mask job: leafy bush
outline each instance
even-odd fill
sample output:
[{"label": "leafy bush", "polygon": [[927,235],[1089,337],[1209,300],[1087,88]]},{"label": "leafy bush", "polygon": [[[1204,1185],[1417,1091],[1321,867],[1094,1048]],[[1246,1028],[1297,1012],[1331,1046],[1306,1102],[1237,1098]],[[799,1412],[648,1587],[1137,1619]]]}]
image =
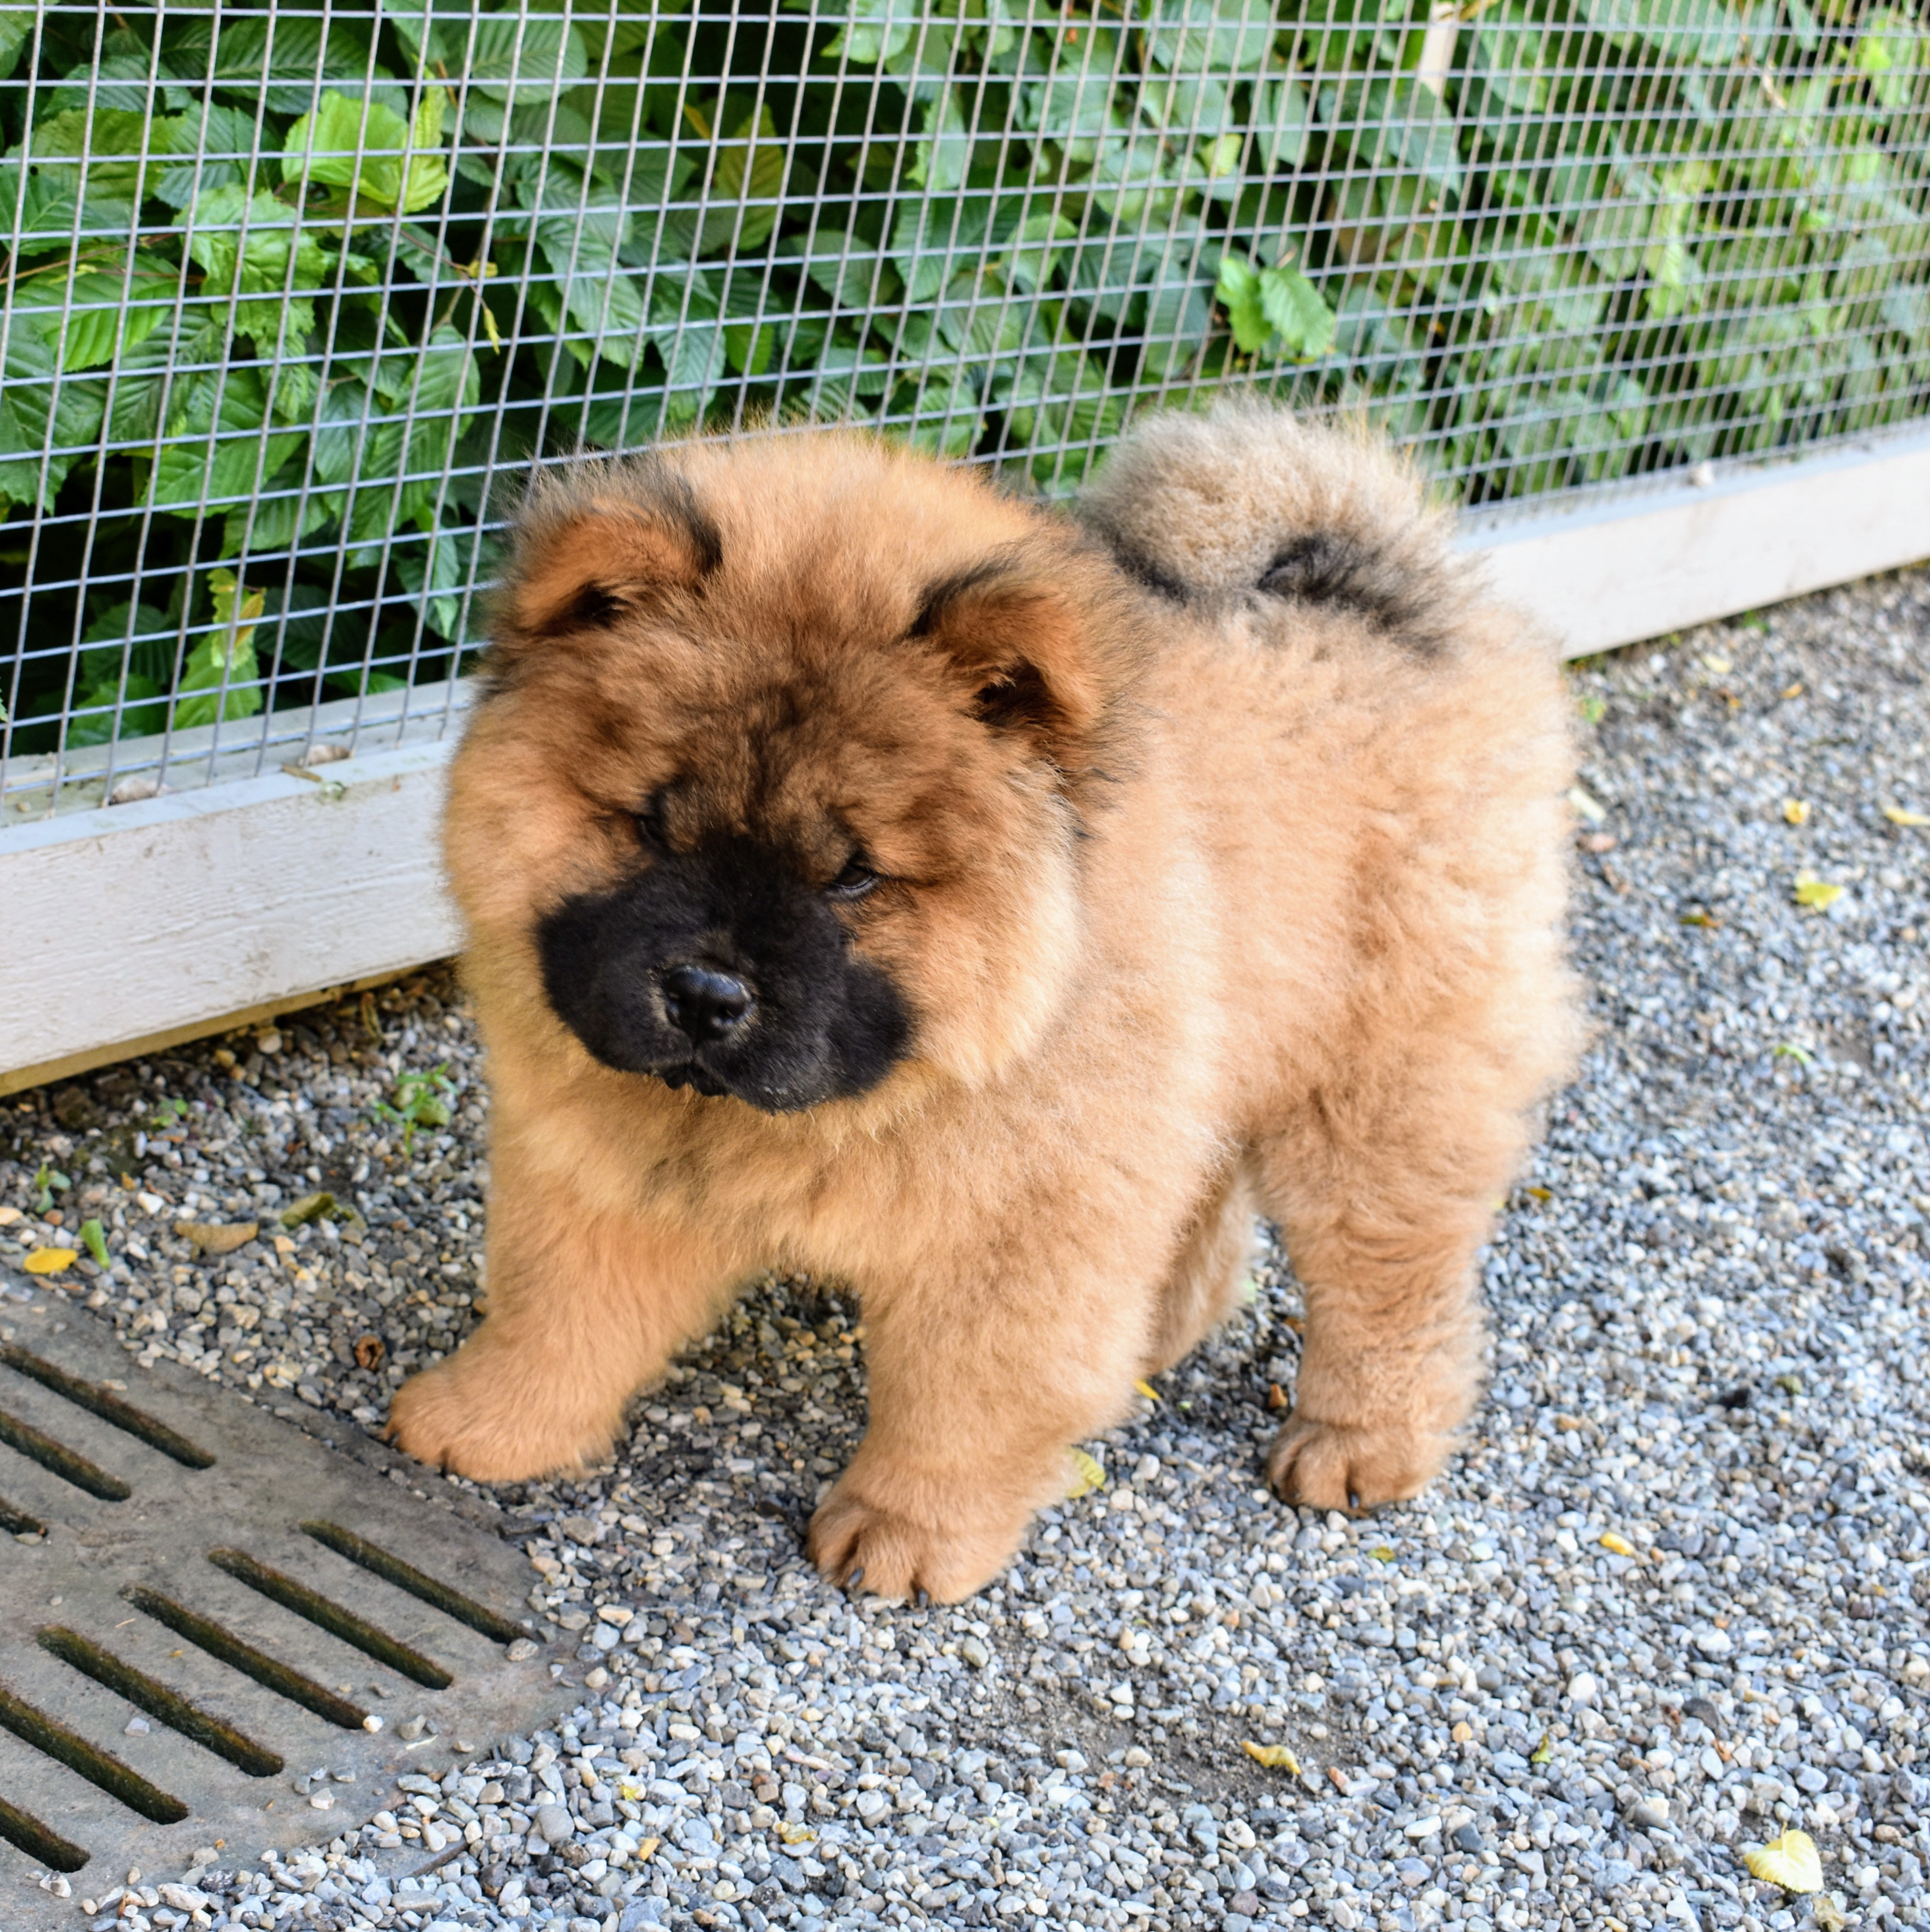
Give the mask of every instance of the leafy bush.
[{"label": "leafy bush", "polygon": [[460,670],[497,553],[490,490],[535,457],[637,443],[764,415],[870,419],[935,451],[1004,463],[1049,489],[1070,485],[1133,406],[1256,379],[1301,401],[1367,410],[1478,500],[1571,488],[1702,458],[1768,450],[1923,412],[1930,386],[1925,32],[1897,7],[1823,0],[1472,0],[1454,14],[1395,0],[1133,0],[1057,10],[1007,0],[855,0],[767,19],[420,0],[318,12],[26,8],[0,0],[0,193],[11,296],[0,391],[0,538],[21,639],[4,682],[17,751],[74,744],[225,720]]}]

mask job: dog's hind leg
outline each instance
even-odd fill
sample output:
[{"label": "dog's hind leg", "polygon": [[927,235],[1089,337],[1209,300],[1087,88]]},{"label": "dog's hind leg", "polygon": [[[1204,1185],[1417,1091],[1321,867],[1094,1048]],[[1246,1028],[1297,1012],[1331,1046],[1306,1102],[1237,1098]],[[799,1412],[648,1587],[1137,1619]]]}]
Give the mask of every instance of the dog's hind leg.
[{"label": "dog's hind leg", "polygon": [[1244,1163],[1231,1166],[1184,1232],[1168,1280],[1157,1304],[1157,1328],[1149,1346],[1145,1372],[1152,1376],[1173,1366],[1235,1311],[1257,1253],[1257,1205],[1253,1175]]},{"label": "dog's hind leg", "polygon": [[1279,1222],[1306,1300],[1305,1343],[1292,1411],[1270,1452],[1269,1478],[1283,1498],[1326,1509],[1371,1506],[1413,1495],[1438,1473],[1478,1395],[1483,1329],[1475,1281],[1475,1258],[1523,1148],[1529,1092],[1521,1091],[1478,1043],[1437,1040],[1418,1052],[1410,1039],[1381,1066],[1354,1063],[1342,1088],[1311,1095],[1262,1147],[1263,1201]]}]

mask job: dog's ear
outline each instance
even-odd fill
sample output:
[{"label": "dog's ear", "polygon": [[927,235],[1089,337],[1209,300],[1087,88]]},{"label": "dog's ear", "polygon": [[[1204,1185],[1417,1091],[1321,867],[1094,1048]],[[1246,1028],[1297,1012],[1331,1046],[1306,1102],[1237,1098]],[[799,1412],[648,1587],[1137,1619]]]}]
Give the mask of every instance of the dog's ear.
[{"label": "dog's ear", "polygon": [[1061,759],[1089,738],[1105,712],[1113,682],[1078,594],[1077,580],[1055,581],[1031,559],[995,558],[929,585],[908,632],[934,650],[974,715],[995,729],[1022,734]]},{"label": "dog's ear", "polygon": [[500,598],[500,641],[509,645],[611,626],[629,612],[672,592],[695,590],[721,562],[720,537],[683,477],[660,466],[607,472],[584,485],[552,484],[539,491],[526,511],[515,562]]}]

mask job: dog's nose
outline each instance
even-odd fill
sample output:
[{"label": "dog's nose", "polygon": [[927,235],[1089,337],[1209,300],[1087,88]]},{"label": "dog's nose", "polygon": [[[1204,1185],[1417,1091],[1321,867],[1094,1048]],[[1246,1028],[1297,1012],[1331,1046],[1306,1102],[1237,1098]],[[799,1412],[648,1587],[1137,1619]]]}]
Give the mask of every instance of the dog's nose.
[{"label": "dog's nose", "polygon": [[722,1038],[743,1023],[755,1006],[755,995],[746,982],[730,974],[698,966],[681,965],[665,970],[660,980],[667,1014],[671,1022],[698,1044]]}]

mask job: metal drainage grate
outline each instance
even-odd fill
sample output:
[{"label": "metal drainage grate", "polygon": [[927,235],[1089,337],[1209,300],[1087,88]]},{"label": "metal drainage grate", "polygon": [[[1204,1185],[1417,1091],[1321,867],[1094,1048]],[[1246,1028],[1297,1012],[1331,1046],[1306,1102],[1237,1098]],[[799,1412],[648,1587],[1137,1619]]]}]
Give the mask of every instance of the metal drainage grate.
[{"label": "metal drainage grate", "polygon": [[456,1755],[539,1724],[581,1695],[557,1678],[522,1610],[533,1571],[488,1528],[488,1506],[360,1438],[353,1461],[215,1384],[170,1365],[140,1370],[106,1329],[61,1300],[9,1286],[0,1313],[0,1526],[14,1538],[0,1562],[0,1871],[17,1882],[44,1870],[183,1870],[210,1846],[234,1859],[333,1836],[379,1808],[395,1774],[412,1769],[440,1776]]}]

